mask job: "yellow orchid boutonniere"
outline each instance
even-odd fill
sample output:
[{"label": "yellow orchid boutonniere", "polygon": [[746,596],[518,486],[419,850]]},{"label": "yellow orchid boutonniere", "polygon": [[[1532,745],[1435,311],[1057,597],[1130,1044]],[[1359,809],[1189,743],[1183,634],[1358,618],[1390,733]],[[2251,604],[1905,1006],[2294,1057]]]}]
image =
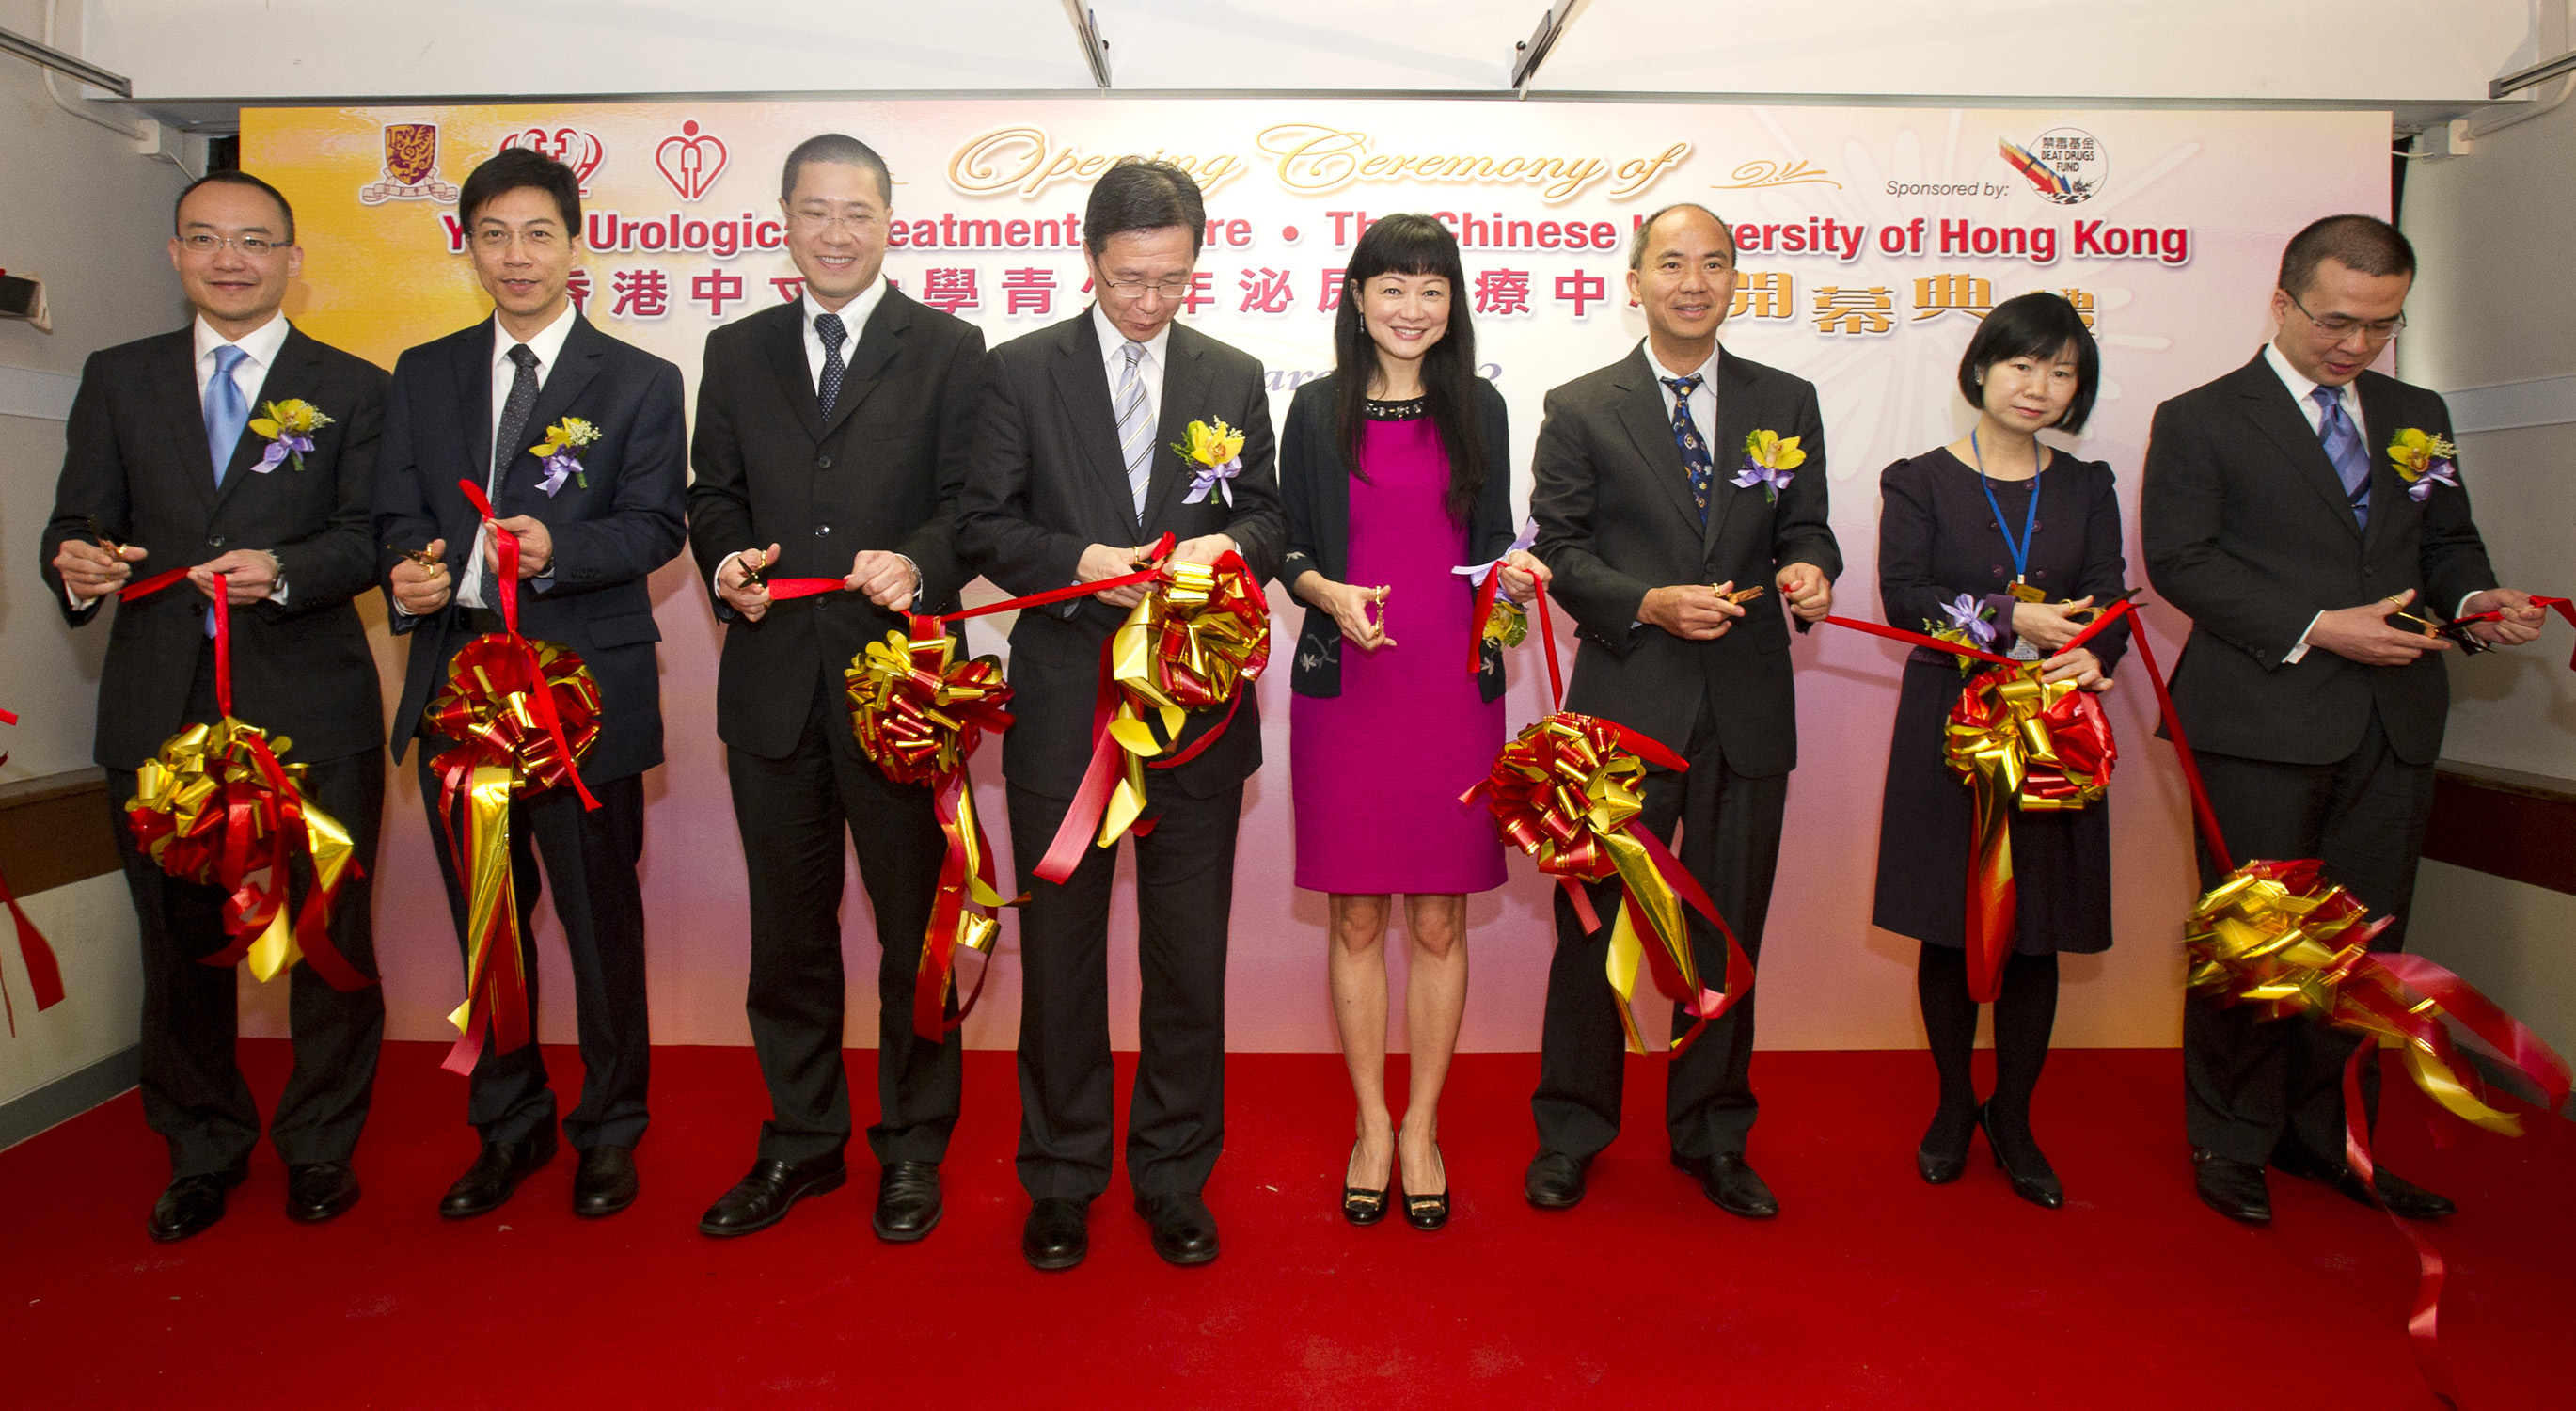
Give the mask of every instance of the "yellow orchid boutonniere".
[{"label": "yellow orchid boutonniere", "polygon": [[1241,472],[1240,452],[1246,437],[1219,418],[1212,424],[1194,420],[1185,428],[1186,444],[1176,443],[1173,447],[1193,469],[1193,480],[1183,503],[1196,504],[1206,500],[1212,491],[1221,494],[1230,509],[1232,502],[1229,482]]},{"label": "yellow orchid boutonniere", "polygon": [[261,417],[249,421],[249,430],[269,440],[261,460],[251,468],[258,473],[267,473],[291,458],[297,471],[304,470],[303,455],[313,450],[313,434],[334,421],[311,404],[298,399],[264,402]]},{"label": "yellow orchid boutonniere", "polygon": [[1742,468],[1730,483],[1746,489],[1758,484],[1765,488],[1766,502],[1776,504],[1778,492],[1794,478],[1791,472],[1806,460],[1799,437],[1782,438],[1770,430],[1756,430],[1747,436],[1745,444],[1746,455]]},{"label": "yellow orchid boutonniere", "polygon": [[2427,500],[2435,483],[2460,488],[2455,472],[2456,447],[2446,438],[2409,427],[2397,432],[2387,450],[2397,474],[2409,487],[2409,497],[2419,503]]},{"label": "yellow orchid boutonniere", "polygon": [[572,452],[600,440],[601,433],[594,425],[580,418],[567,416],[546,430],[544,440],[529,450],[542,459],[545,475],[538,486],[551,499],[558,491],[568,475],[582,488],[587,488],[586,476],[579,458]]}]

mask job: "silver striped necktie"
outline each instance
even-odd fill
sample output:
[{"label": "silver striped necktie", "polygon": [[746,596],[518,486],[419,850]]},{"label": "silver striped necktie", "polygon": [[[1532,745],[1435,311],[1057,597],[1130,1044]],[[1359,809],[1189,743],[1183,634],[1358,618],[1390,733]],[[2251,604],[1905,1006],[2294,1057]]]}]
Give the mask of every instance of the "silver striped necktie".
[{"label": "silver striped necktie", "polygon": [[1140,369],[1146,350],[1144,345],[1129,340],[1123,347],[1124,355],[1116,398],[1118,427],[1122,455],[1127,467],[1133,507],[1141,524],[1150,479],[1152,419]]}]

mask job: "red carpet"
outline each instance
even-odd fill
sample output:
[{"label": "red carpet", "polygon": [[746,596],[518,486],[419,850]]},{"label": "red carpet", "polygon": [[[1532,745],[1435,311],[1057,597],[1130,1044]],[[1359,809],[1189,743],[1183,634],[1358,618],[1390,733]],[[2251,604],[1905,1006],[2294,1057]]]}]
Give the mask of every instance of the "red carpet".
[{"label": "red carpet", "polygon": [[[1596,1163],[1580,1209],[1543,1214],[1521,1200],[1533,1055],[1461,1058],[1443,1114],[1457,1213],[1446,1232],[1346,1227],[1334,1209],[1348,1145],[1348,1096],[1335,1055],[1238,1055],[1230,1059],[1230,1142],[1208,1196],[1222,1223],[1224,1257],[1204,1270],[1162,1266],[1118,1188],[1095,1207],[1091,1259],[1071,1274],[1034,1274],[1016,1253],[1025,1202],[1010,1169],[1017,1106],[1008,1053],[971,1054],[943,1224],[924,1244],[889,1248],[869,1233],[873,1165],[768,1233],[722,1244],[695,1234],[697,1214],[747,1166],[763,1099],[749,1049],[658,1049],[641,1200],[605,1222],[569,1214],[569,1155],[529,1180],[500,1215],[455,1225],[435,1217],[437,1196],[473,1156],[460,1083],[437,1070],[440,1045],[390,1044],[359,1166],[366,1198],[335,1223],[303,1228],[282,1216],[283,1168],[264,1146],[222,1225],[173,1247],[142,1233],[167,1162],[130,1095],[0,1155],[0,1405],[225,1407],[848,1406],[1521,1407],[1525,1406],[2429,1408],[2401,1335],[2414,1262],[2386,1219],[2312,1184],[2274,1176],[2275,1225],[2239,1229],[2196,1203],[2180,1131],[2178,1057],[2171,1051],[2068,1051],[2054,1057],[2037,1122],[2073,1202],[2057,1213],[2020,1203],[1983,1156],[1959,1185],[1930,1189],[1911,1170],[1933,1083],[1921,1053],[1764,1053],[1756,1069],[1766,1106],[1752,1154],[1786,1208],[1769,1224],[1726,1217],[1665,1161],[1659,1073],[1632,1058],[1628,1135]],[[2518,1141],[2427,1120],[2428,1105],[2392,1075],[2382,1154],[2465,1208],[2436,1235],[2454,1270],[2444,1321],[2467,1408],[2567,1406],[2564,1337],[2576,1296],[2568,1194],[2576,1131],[2546,1122]],[[264,1105],[284,1079],[284,1046],[259,1042],[245,1056]],[[851,1054],[865,1113],[873,1055]]]}]

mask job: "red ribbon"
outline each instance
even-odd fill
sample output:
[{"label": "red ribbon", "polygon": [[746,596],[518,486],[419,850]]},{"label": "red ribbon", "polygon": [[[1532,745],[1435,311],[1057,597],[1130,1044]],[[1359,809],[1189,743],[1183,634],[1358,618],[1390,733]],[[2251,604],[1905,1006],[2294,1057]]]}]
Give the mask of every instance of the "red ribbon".
[{"label": "red ribbon", "polygon": [[[530,678],[542,682],[545,677],[534,648],[518,630],[518,543],[516,535],[500,527],[484,491],[470,480],[460,479],[458,485],[485,525],[489,525],[497,559],[496,573],[501,599],[500,609],[509,636],[524,656]],[[552,689],[534,689],[527,694],[532,711],[549,736],[557,757],[571,763],[574,759]],[[587,788],[576,766],[566,771],[586,810],[594,810],[602,806]]]},{"label": "red ribbon", "polygon": [[190,572],[189,567],[181,567],[162,572],[140,580],[130,582],[117,593],[120,602],[130,602],[152,595],[184,579]]},{"label": "red ribbon", "polygon": [[[2530,599],[2531,605],[2553,609],[2572,626],[2576,628],[2576,604],[2571,604],[2570,598],[2535,596]],[[2453,619],[2452,625],[2457,626],[2497,622],[2503,618],[2503,612],[2498,610]],[[2570,670],[2576,670],[2576,655],[2571,655]]]},{"label": "red ribbon", "polygon": [[[4,876],[0,876],[0,904],[4,904],[14,920],[21,957],[26,969],[39,1012],[61,1002],[64,996],[59,964],[45,937],[26,914]],[[14,1004],[8,997],[5,985],[0,985],[0,1012],[5,1012],[9,1033],[15,1035]],[[0,708],[0,724],[16,725],[19,717],[13,712]],[[5,764],[7,755],[0,752],[0,764]]]}]

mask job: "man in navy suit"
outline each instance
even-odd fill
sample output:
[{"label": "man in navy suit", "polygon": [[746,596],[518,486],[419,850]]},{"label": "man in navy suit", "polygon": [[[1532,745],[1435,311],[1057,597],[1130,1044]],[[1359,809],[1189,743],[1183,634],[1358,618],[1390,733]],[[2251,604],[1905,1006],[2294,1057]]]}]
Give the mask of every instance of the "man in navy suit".
[{"label": "man in navy suit", "polygon": [[[646,578],[683,545],[686,450],[681,373],[675,366],[597,331],[571,304],[567,290],[581,227],[576,176],[563,163],[513,148],[476,167],[459,194],[478,277],[496,305],[494,318],[402,354],[391,385],[376,487],[374,523],[398,632],[411,636],[411,653],[391,738],[395,758],[419,734],[422,795],[438,838],[441,790],[429,763],[449,742],[427,733],[422,716],[457,650],[478,635],[501,629],[496,540],[458,486],[461,479],[486,487],[500,531],[516,539],[520,630],[529,638],[566,645],[590,668],[602,695],[599,737],[580,768],[597,809],[564,787],[512,802],[509,833],[532,1016],[535,966],[529,920],[539,893],[541,855],[572,961],[585,1078],[579,1102],[561,1125],[581,1157],[573,1192],[575,1213],[599,1217],[624,1208],[637,1192],[632,1150],[645,1129],[648,1043],[640,886],[644,772],[663,760],[654,623]],[[499,1207],[523,1177],[555,1154],[555,1101],[534,1041],[508,1054],[486,1048],[473,1071],[469,1115],[484,1143],[476,1161],[444,1197],[441,1214],[464,1219]],[[578,472],[552,470],[530,449],[566,417],[589,423],[598,438],[576,448]],[[461,940],[468,906],[452,856],[436,848]],[[404,556],[424,549],[434,568]]]}]

